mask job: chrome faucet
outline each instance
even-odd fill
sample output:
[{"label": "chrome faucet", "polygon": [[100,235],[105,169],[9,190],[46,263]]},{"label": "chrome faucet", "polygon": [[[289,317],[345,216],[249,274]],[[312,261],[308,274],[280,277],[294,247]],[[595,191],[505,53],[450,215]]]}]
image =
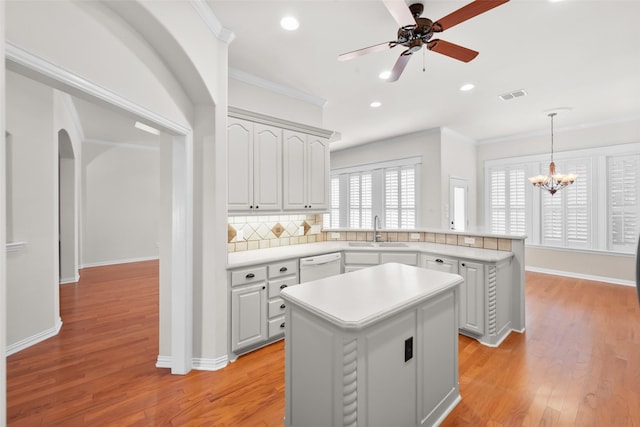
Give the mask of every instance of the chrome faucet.
[{"label": "chrome faucet", "polygon": [[381,236],[382,235],[378,234],[378,227],[380,227],[380,220],[378,216],[376,215],[374,218],[373,236],[372,241],[373,242],[377,242],[378,240]]}]

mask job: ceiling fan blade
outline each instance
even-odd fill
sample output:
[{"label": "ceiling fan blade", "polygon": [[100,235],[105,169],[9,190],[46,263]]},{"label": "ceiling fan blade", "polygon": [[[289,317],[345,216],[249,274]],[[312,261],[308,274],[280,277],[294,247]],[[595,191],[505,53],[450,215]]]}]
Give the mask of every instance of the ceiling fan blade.
[{"label": "ceiling fan blade", "polygon": [[391,82],[397,81],[405,68],[411,57],[411,54],[405,55],[406,54],[401,54],[395,64],[391,72],[390,77],[386,81]]},{"label": "ceiling fan blade", "polygon": [[381,51],[395,46],[394,42],[387,42],[372,46],[371,46],[353,51],[342,54],[338,56],[338,61],[344,61],[352,59],[370,53]]},{"label": "ceiling fan blade", "polygon": [[476,0],[442,18],[434,23],[434,31],[439,32],[443,31],[465,21],[503,4],[510,0]]},{"label": "ceiling fan blade", "polygon": [[427,45],[427,49],[450,57],[464,62],[468,62],[474,59],[479,53],[479,52],[439,39],[435,39],[430,41]]},{"label": "ceiling fan blade", "polygon": [[401,0],[383,0],[383,2],[389,12],[393,17],[400,27],[411,26],[415,26],[416,22],[414,18],[405,1]]}]

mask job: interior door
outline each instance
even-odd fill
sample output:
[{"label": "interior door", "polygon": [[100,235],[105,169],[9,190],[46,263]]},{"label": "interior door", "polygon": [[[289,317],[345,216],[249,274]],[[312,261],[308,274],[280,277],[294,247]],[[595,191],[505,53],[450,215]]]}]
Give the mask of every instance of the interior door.
[{"label": "interior door", "polygon": [[450,209],[450,229],[460,231],[464,231],[468,225],[468,183],[466,179],[450,177],[450,203],[449,201]]}]

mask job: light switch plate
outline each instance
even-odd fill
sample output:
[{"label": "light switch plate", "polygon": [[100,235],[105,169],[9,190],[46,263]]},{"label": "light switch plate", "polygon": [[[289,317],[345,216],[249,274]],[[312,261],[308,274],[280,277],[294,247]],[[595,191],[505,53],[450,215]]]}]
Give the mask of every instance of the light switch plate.
[{"label": "light switch plate", "polygon": [[464,243],[467,244],[474,244],[475,242],[475,238],[471,237],[464,237]]},{"label": "light switch plate", "polygon": [[418,233],[411,233],[410,235],[410,239],[413,240],[419,240],[420,238],[420,234]]},{"label": "light switch plate", "polygon": [[340,238],[340,233],[338,232],[332,232],[331,234],[331,238],[334,239],[336,239]]}]

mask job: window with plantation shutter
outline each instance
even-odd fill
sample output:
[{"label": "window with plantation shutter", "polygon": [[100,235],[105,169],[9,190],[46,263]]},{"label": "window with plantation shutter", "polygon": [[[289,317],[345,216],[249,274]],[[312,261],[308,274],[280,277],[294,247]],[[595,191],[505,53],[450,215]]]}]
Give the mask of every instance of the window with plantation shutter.
[{"label": "window with plantation shutter", "polygon": [[611,156],[607,158],[608,204],[608,249],[619,250],[633,252],[638,238],[640,207],[640,155],[625,155],[623,156]]},{"label": "window with plantation shutter", "polygon": [[558,191],[552,196],[548,191],[535,188],[526,179],[532,175],[547,174],[549,165],[547,155],[536,155],[485,161],[485,185],[487,189],[485,203],[486,226],[494,233],[515,233],[527,235],[526,246],[538,245],[570,249],[589,250],[628,254],[634,254],[640,233],[640,143],[634,143],[592,148],[555,153],[554,159],[558,173],[574,173],[578,176],[574,183]]},{"label": "window with plantation shutter", "polygon": [[525,234],[526,230],[526,226],[525,209],[526,205],[525,198],[525,169],[520,166],[498,168],[490,170],[489,185],[489,208],[490,228],[493,233],[514,233]]},{"label": "window with plantation shutter", "polygon": [[333,170],[331,180],[331,212],[324,215],[323,224],[325,228],[346,227],[356,229],[372,229],[374,216],[380,217],[382,227],[386,229],[414,229],[418,226],[419,186],[419,170],[421,158],[413,157]]}]

